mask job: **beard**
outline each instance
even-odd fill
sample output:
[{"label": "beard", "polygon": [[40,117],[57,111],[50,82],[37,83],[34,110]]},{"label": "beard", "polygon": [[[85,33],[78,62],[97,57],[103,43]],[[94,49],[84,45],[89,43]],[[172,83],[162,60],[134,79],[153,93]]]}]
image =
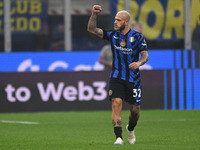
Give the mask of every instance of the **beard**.
[{"label": "beard", "polygon": [[116,31],[121,31],[125,29],[125,23],[118,29],[113,29]]}]

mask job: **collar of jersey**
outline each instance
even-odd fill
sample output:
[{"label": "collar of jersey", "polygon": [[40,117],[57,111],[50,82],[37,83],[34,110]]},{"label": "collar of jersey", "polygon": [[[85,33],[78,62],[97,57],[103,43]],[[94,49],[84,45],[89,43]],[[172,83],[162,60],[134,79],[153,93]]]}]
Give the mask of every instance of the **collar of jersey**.
[{"label": "collar of jersey", "polygon": [[124,37],[128,35],[131,30],[130,28],[129,31],[124,35],[120,33],[120,31],[118,31],[119,33],[120,39],[124,39]]},{"label": "collar of jersey", "polygon": [[117,31],[121,34],[119,35],[126,36],[128,34],[130,34],[128,33],[132,30],[130,28],[129,30],[125,35],[123,34],[119,31]]}]

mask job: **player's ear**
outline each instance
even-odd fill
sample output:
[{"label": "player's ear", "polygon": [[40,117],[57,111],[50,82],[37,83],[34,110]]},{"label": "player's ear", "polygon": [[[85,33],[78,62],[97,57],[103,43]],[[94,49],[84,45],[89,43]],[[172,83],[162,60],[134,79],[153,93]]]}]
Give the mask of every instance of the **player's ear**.
[{"label": "player's ear", "polygon": [[125,21],[126,25],[129,25],[129,21],[127,20]]}]

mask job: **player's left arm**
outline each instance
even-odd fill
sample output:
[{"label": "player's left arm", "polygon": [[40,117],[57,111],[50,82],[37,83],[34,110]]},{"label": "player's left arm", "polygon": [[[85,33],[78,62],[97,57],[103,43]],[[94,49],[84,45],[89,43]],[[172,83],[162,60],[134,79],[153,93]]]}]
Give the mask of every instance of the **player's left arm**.
[{"label": "player's left arm", "polygon": [[144,50],[140,52],[141,56],[141,58],[136,62],[132,62],[129,66],[130,69],[136,69],[143,65],[147,62],[149,58],[148,51],[146,50]]},{"label": "player's left arm", "polygon": [[144,65],[148,60],[149,58],[148,51],[146,50],[144,50],[140,52],[141,56],[141,57],[138,62],[140,62],[140,66]]}]

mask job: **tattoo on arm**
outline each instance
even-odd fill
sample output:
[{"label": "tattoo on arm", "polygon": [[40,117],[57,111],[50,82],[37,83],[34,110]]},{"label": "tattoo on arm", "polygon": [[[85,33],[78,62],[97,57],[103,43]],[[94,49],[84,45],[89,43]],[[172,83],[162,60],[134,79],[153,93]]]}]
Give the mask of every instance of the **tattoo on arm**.
[{"label": "tattoo on arm", "polygon": [[89,20],[88,25],[88,31],[93,30],[96,28],[97,16],[97,14],[92,14]]},{"label": "tattoo on arm", "polygon": [[140,58],[139,62],[141,62],[141,66],[145,64],[148,60],[149,59],[148,52],[149,51],[142,51],[141,53],[142,57]]},{"label": "tattoo on arm", "polygon": [[102,29],[96,28],[94,31],[97,36],[101,38],[103,38],[103,33]]},{"label": "tattoo on arm", "polygon": [[97,36],[101,38],[103,38],[103,30],[99,28],[96,27],[97,21],[97,14],[92,14],[89,20],[88,25],[88,31]]}]

